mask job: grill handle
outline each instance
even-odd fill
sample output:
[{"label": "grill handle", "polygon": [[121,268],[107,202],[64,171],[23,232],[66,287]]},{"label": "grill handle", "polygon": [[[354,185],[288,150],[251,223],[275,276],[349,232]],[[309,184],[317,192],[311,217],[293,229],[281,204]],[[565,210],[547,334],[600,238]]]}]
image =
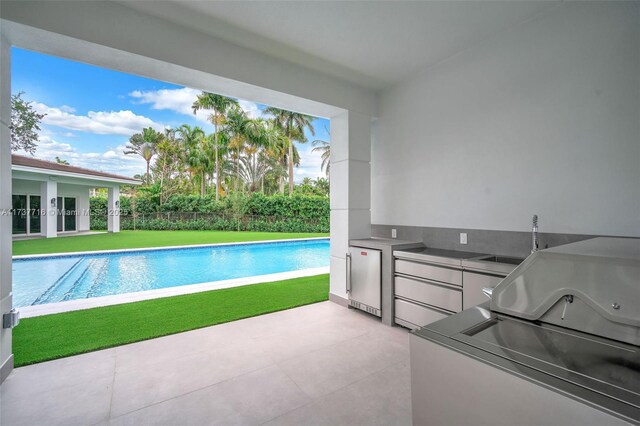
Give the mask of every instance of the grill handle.
[{"label": "grill handle", "polygon": [[486,287],[488,288],[483,288],[482,291],[483,294],[490,299],[492,298],[492,293],[495,287]]}]

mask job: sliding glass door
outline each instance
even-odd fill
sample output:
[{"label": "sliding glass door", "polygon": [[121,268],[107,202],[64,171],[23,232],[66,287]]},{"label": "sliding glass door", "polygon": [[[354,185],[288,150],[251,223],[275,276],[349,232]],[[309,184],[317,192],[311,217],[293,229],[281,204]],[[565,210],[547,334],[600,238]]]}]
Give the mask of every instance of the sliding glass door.
[{"label": "sliding glass door", "polygon": [[41,196],[29,196],[29,234],[39,234],[41,231]]},{"label": "sliding glass door", "polygon": [[76,231],[76,198],[64,197],[64,212],[65,210],[64,219],[64,231]]},{"label": "sliding glass door", "polygon": [[41,231],[41,210],[40,196],[32,195],[12,195],[12,202],[13,213],[12,220],[12,234],[16,235],[33,234],[39,234]]},{"label": "sliding glass door", "polygon": [[12,206],[13,210],[12,223],[12,234],[27,234],[27,211],[28,213],[27,196],[25,195],[12,195]]},{"label": "sliding glass door", "polygon": [[76,198],[72,197],[57,197],[57,231],[61,232],[76,231],[76,219],[77,215],[76,206]]}]

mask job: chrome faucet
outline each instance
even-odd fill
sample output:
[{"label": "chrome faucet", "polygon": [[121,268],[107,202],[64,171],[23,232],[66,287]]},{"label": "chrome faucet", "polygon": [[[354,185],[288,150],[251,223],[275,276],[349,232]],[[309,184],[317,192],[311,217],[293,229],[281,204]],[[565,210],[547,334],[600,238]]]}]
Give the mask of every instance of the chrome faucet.
[{"label": "chrome faucet", "polygon": [[533,253],[539,250],[538,229],[538,216],[534,214],[533,216],[532,237],[532,248],[531,253]]}]

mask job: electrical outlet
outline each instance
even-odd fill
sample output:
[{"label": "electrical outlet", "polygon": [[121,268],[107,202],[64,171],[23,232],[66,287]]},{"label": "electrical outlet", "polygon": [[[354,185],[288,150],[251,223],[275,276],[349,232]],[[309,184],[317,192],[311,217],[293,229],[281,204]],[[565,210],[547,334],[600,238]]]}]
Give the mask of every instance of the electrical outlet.
[{"label": "electrical outlet", "polygon": [[397,231],[396,229],[392,229],[391,232],[391,237],[393,238],[397,238]]},{"label": "electrical outlet", "polygon": [[467,233],[460,233],[460,244],[467,244]]}]

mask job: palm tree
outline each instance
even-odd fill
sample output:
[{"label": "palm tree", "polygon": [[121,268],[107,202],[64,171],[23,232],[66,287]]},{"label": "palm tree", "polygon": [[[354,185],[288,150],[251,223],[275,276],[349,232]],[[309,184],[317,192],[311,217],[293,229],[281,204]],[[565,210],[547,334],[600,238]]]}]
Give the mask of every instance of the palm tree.
[{"label": "palm tree", "polygon": [[247,147],[254,147],[256,150],[252,150],[249,155],[255,154],[258,148],[265,147],[269,141],[266,135],[266,124],[264,120],[260,119],[249,119],[243,110],[237,108],[229,111],[227,115],[223,129],[228,138],[228,147],[235,164],[235,170],[236,182],[235,190],[240,179],[240,160]]},{"label": "palm tree", "polygon": [[200,195],[204,197],[206,186],[206,173],[210,166],[210,155],[205,138],[205,132],[198,126],[191,127],[190,125],[184,124],[176,130],[176,134],[180,135],[184,149],[186,163],[188,164],[194,174],[198,174],[200,178]]},{"label": "palm tree", "polygon": [[265,176],[271,169],[271,159],[263,152],[256,153],[258,154],[253,153],[249,155],[241,157],[239,161],[239,176],[247,186],[250,192],[254,192],[257,191],[260,184],[263,180]]},{"label": "palm tree", "polygon": [[150,164],[151,160],[157,151],[156,148],[159,143],[163,140],[164,136],[161,132],[157,132],[153,128],[149,127],[143,129],[142,133],[137,133],[131,136],[124,152],[125,155],[134,154],[140,155],[146,162],[146,174],[147,186],[150,181]]},{"label": "palm tree", "polygon": [[312,143],[313,147],[312,152],[320,152],[322,161],[321,166],[321,170],[325,171],[327,177],[329,177],[330,171],[330,143],[322,140],[314,140]]},{"label": "palm tree", "polygon": [[288,142],[289,189],[289,195],[293,195],[294,181],[293,171],[294,165],[294,140],[304,144],[307,140],[304,134],[305,129],[309,129],[311,135],[316,135],[312,123],[313,117],[303,114],[272,107],[268,107],[264,111],[273,116],[276,124],[280,127],[287,138]]},{"label": "palm tree", "polygon": [[224,120],[225,115],[230,109],[239,107],[238,101],[232,98],[207,92],[202,92],[192,106],[194,115],[200,109],[213,111],[209,118],[214,126],[214,149],[216,184],[216,194],[215,196],[216,202],[219,198],[221,178],[220,180],[219,153],[219,148],[218,127]]},{"label": "palm tree", "polygon": [[273,164],[271,170],[277,181],[279,192],[284,195],[284,179],[287,175],[288,139],[284,134],[282,130],[275,122],[275,120],[267,120],[267,125],[265,131],[265,137],[267,141],[266,154],[276,162]]}]

